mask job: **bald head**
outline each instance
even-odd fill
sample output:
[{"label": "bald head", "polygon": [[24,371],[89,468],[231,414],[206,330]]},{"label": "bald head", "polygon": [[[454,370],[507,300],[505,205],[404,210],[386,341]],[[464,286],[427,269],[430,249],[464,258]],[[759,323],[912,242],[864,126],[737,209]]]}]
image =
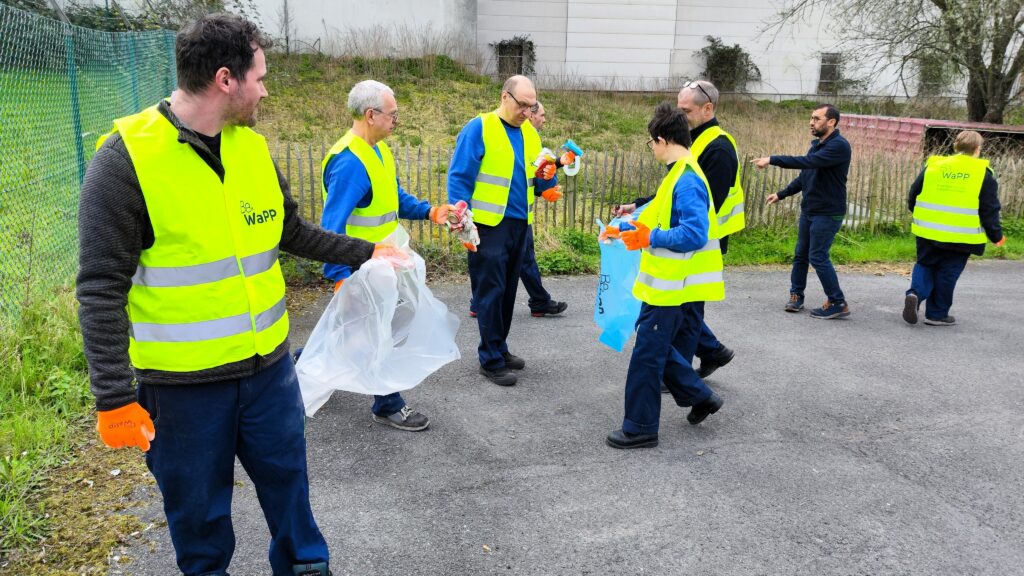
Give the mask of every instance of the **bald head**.
[{"label": "bald head", "polygon": [[530,117],[530,122],[538,132],[542,130],[543,127],[546,122],[546,114],[544,105],[538,101],[538,107],[537,111],[533,113]]},{"label": "bald head", "polygon": [[498,111],[501,118],[511,125],[518,127],[528,120],[537,107],[537,95],[532,80],[519,74],[508,78],[503,85],[503,89],[501,97],[501,104]]}]

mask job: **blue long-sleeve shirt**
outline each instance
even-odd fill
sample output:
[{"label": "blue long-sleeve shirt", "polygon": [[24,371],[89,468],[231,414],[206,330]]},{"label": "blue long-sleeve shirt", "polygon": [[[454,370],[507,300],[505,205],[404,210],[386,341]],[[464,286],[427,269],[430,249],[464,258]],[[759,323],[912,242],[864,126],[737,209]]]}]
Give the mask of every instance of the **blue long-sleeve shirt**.
[{"label": "blue long-sleeve shirt", "polygon": [[710,206],[710,194],[700,178],[694,171],[686,169],[675,185],[672,196],[672,212],[670,218],[670,229],[651,229],[650,242],[652,248],[664,248],[683,253],[700,249],[707,243],[709,231],[708,211]]},{"label": "blue long-sleeve shirt", "polygon": [[[347,149],[331,159],[327,164],[324,175],[324,181],[328,192],[321,219],[321,225],[324,229],[341,234],[346,234],[346,222],[354,209],[368,207],[374,198],[369,175],[359,159],[351,150]],[[431,206],[428,201],[422,201],[405,192],[396,179],[399,198],[398,217],[413,220],[428,219]],[[353,271],[349,266],[328,263],[324,265],[324,276],[335,282],[348,278]],[[380,159],[381,154],[377,146],[373,146],[374,151]]]},{"label": "blue long-sleeve shirt", "polygon": [[774,155],[770,157],[770,164],[784,168],[801,170],[800,174],[783,190],[778,193],[780,199],[802,192],[801,211],[810,215],[843,216],[847,211],[847,178],[851,160],[851,146],[837,129],[823,141],[813,140],[806,156],[794,156]]},{"label": "blue long-sleeve shirt", "polygon": [[[472,195],[485,151],[482,119],[478,116],[466,124],[458,136],[449,167],[447,184],[449,204],[454,204],[460,200],[466,201],[472,209]],[[526,195],[526,179],[524,167],[529,163],[532,172],[532,163],[535,159],[525,159],[522,128],[514,127],[501,120],[514,151],[515,163],[504,218],[527,220],[529,207]],[[535,180],[535,195],[539,195],[557,184],[557,177],[547,181],[539,179]]]}]

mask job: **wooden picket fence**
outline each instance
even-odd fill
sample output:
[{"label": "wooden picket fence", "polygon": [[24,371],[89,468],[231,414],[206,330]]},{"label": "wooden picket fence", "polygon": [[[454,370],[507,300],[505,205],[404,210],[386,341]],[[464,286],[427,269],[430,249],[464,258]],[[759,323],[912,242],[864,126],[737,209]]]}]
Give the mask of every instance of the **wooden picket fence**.
[{"label": "wooden picket fence", "polygon": [[[614,206],[654,194],[666,168],[655,161],[646,147],[608,152],[587,152],[583,159],[583,168],[576,177],[560,176],[564,194],[563,199],[553,205],[537,198],[535,223],[538,233],[557,227],[567,227],[597,233],[597,219],[609,220]],[[844,225],[871,232],[909,230],[910,216],[906,204],[907,191],[923,166],[919,157],[876,154],[862,154],[854,158],[848,180],[848,211]],[[744,158],[742,181],[746,196],[747,228],[782,230],[795,226],[799,213],[799,195],[770,206],[763,205],[765,197],[784,188],[799,172],[771,167],[759,171]],[[438,146],[407,146],[393,146],[401,185],[408,193],[436,204],[447,202],[447,169],[452,150]],[[328,148],[327,143],[285,144],[274,150],[275,159],[288,178],[302,215],[317,222],[323,207],[320,164]],[[1000,195],[1003,218],[1024,216],[1024,159],[994,159],[991,164],[1000,181]],[[422,221],[404,223],[415,242],[437,242],[446,247],[451,244],[443,231]]]}]

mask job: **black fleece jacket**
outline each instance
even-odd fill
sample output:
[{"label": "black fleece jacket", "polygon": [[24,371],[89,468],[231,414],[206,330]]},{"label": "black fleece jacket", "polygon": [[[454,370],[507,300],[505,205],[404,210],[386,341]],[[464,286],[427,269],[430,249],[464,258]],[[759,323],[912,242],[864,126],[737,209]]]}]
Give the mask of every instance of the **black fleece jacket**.
[{"label": "black fleece jacket", "polygon": [[784,189],[777,194],[780,199],[802,192],[801,211],[806,214],[813,215],[842,216],[847,212],[847,178],[851,161],[851,146],[836,128],[825,140],[813,140],[806,156],[796,156],[774,155],[770,157],[770,164],[784,168],[801,170],[798,176]]},{"label": "black fleece jacket", "polygon": [[[122,138],[117,133],[104,143],[89,165],[81,191],[78,222],[80,245],[77,297],[80,304],[79,317],[92,390],[98,410],[111,410],[135,401],[134,380],[150,385],[186,385],[237,379],[252,375],[279,360],[288,353],[289,345],[287,339],[271,353],[196,372],[170,372],[155,370],[133,370],[128,357],[129,327],[126,303],[141,252],[154,244],[154,233],[136,172]],[[356,268],[371,257],[374,245],[361,239],[330,233],[302,219],[284,176],[278,170],[278,178],[284,197],[284,220],[280,249],[305,258],[340,263]],[[224,181],[224,168],[217,153],[211,151],[198,135],[180,123],[163,101],[158,109],[178,130],[178,141],[189,144]]]}]

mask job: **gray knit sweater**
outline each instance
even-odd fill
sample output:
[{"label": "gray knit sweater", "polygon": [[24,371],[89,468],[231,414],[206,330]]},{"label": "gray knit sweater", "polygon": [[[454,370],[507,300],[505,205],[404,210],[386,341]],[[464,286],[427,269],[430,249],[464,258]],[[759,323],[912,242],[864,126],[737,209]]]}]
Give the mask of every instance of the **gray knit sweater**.
[{"label": "gray knit sweater", "polygon": [[[80,304],[79,315],[91,385],[98,410],[111,410],[135,401],[135,380],[150,385],[189,385],[236,379],[252,375],[279,360],[288,353],[289,345],[287,340],[267,356],[254,356],[248,359],[196,372],[175,372],[133,369],[129,363],[127,299],[142,251],[154,245],[154,234],[136,172],[121,136],[115,134],[104,143],[89,165],[82,188],[79,209],[80,267],[77,279],[77,297]],[[301,257],[358,267],[371,257],[374,245],[363,240],[326,231],[300,217],[286,180],[278,169],[278,177],[284,197],[284,220],[280,249]],[[182,125],[163,101],[158,108],[179,131],[178,142],[189,143],[223,181],[224,169],[218,155],[210,151],[197,134]]]}]

